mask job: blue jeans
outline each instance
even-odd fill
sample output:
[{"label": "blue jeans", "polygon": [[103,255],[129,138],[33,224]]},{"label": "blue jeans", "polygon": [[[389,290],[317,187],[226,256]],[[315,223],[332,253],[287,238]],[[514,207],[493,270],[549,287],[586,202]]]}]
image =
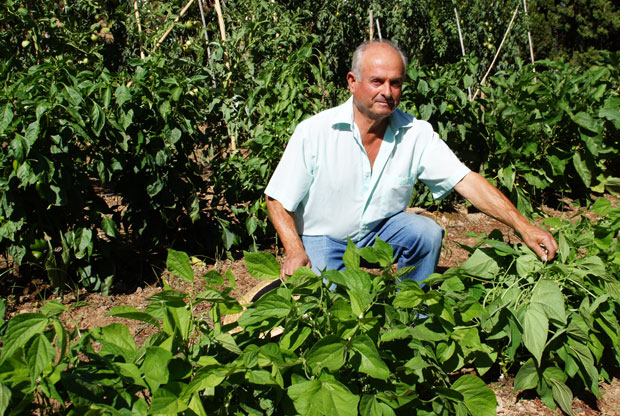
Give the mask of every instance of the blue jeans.
[{"label": "blue jeans", "polygon": [[[391,245],[398,260],[398,268],[409,266],[417,266],[416,270],[402,277],[422,281],[434,272],[439,259],[444,231],[436,222],[429,218],[412,213],[402,212],[382,221],[378,227],[356,243],[357,247],[373,246],[376,236]],[[303,244],[312,264],[312,269],[317,273],[327,270],[344,270],[343,255],[347,246],[347,241],[334,239],[326,236],[301,236]]]}]

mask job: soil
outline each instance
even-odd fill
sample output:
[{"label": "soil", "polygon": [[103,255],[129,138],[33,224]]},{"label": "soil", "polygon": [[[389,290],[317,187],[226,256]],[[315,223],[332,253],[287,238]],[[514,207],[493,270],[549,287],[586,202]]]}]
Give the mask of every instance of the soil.
[{"label": "soil", "polygon": [[[106,296],[96,293],[86,293],[82,290],[65,294],[61,297],[45,296],[44,283],[33,279],[31,285],[15,290],[7,305],[6,319],[19,313],[36,312],[45,300],[56,299],[67,305],[80,301],[83,306],[75,308],[64,314],[63,318],[68,326],[76,326],[83,330],[107,325],[114,322],[121,322],[129,328],[139,344],[151,335],[153,330],[140,322],[112,317],[106,315],[114,306],[127,305],[143,310],[146,306],[148,297],[162,290],[162,284],[158,283],[138,288],[131,294],[114,294]],[[463,204],[452,212],[426,212],[422,210],[411,210],[432,218],[446,230],[444,245],[439,263],[439,270],[457,266],[467,259],[469,253],[458,244],[471,245],[476,244],[477,238],[465,236],[464,233],[488,234],[495,229],[501,230],[507,241],[518,242],[519,238],[512,229],[478,212],[473,212]],[[489,385],[495,393],[498,401],[497,414],[506,416],[527,415],[563,415],[560,409],[551,410],[538,399],[523,394],[519,395],[513,391],[513,379],[501,378]],[[602,398],[597,398],[587,391],[572,400],[574,415],[588,416],[603,415],[607,416],[616,415],[620,416],[620,380],[615,377],[611,383],[601,383]],[[200,276],[213,269],[223,273],[230,268],[234,274],[237,290],[243,299],[250,299],[270,282],[256,280],[249,275],[242,260],[220,260],[207,264],[198,264],[194,266],[196,275]],[[556,207],[543,207],[546,215],[561,218],[572,218],[576,215],[594,216],[594,214],[581,212],[568,201],[563,201]],[[159,281],[166,281],[175,288],[183,289],[184,283],[164,272]],[[620,199],[612,196],[605,196],[615,206],[620,205]],[[271,249],[281,262],[282,256],[278,249]],[[206,306],[196,312],[204,316],[206,311]]]}]

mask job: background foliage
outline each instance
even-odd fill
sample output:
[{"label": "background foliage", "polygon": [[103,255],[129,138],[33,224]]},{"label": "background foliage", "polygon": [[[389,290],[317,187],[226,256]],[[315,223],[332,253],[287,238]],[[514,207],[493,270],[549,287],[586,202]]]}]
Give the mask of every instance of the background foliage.
[{"label": "background foliage", "polygon": [[[9,0],[0,7],[0,88],[0,139],[3,148],[0,157],[0,245],[11,269],[27,274],[43,271],[57,288],[71,281],[92,289],[108,291],[116,274],[138,272],[134,256],[160,255],[169,246],[182,246],[213,255],[219,250],[229,251],[272,241],[273,232],[268,226],[262,192],[292,131],[300,120],[345,99],[344,81],[353,47],[368,37],[369,8],[380,23],[381,34],[398,42],[411,58],[402,108],[430,121],[462,159],[506,191],[525,210],[556,194],[585,198],[588,194],[614,191],[618,182],[618,99],[617,6],[611,2],[530,3],[527,17],[520,11],[489,81],[480,86],[515,8],[522,3],[411,1],[338,1],[332,2],[227,0],[222,7],[227,40],[222,41],[213,3],[204,2],[204,27],[197,1],[180,17],[181,5],[167,1],[137,2],[140,27],[132,1],[37,2]],[[537,59],[536,74],[529,62],[527,27],[532,31]],[[454,10],[459,12],[467,55],[461,56]],[[412,202],[420,206],[434,203],[421,187]],[[561,35],[579,27],[579,36]],[[475,101],[468,100],[480,88]]]}]

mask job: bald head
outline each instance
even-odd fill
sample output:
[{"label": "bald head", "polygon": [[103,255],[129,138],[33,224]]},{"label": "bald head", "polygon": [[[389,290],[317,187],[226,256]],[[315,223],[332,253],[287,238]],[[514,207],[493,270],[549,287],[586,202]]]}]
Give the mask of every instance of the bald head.
[{"label": "bald head", "polygon": [[354,52],[352,60],[351,71],[358,79],[361,75],[362,64],[364,60],[364,54],[368,51],[373,50],[373,52],[382,50],[388,53],[397,53],[400,57],[403,67],[403,74],[405,74],[407,63],[407,58],[403,51],[399,47],[389,40],[370,40],[372,41],[367,41],[359,45]]}]

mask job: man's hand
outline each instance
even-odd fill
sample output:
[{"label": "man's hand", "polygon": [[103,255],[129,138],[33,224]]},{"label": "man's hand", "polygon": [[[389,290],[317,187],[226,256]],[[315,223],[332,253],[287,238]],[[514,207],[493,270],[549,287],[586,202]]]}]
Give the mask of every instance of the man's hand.
[{"label": "man's hand", "polygon": [[557,243],[549,232],[534,226],[530,225],[527,229],[519,231],[525,244],[531,249],[545,262],[553,260],[557,251],[558,247]]},{"label": "man's hand", "polygon": [[295,251],[297,252],[287,253],[285,260],[281,268],[281,278],[284,280],[288,274],[288,276],[292,275],[297,269],[304,266],[311,267],[311,263],[309,257],[305,251]]},{"label": "man's hand", "polygon": [[271,220],[284,246],[286,253],[286,257],[284,263],[281,268],[281,278],[285,279],[286,275],[292,275],[299,267],[306,266],[311,267],[311,263],[302,243],[301,239],[296,230],[293,214],[285,209],[280,202],[266,195],[266,203]]}]

